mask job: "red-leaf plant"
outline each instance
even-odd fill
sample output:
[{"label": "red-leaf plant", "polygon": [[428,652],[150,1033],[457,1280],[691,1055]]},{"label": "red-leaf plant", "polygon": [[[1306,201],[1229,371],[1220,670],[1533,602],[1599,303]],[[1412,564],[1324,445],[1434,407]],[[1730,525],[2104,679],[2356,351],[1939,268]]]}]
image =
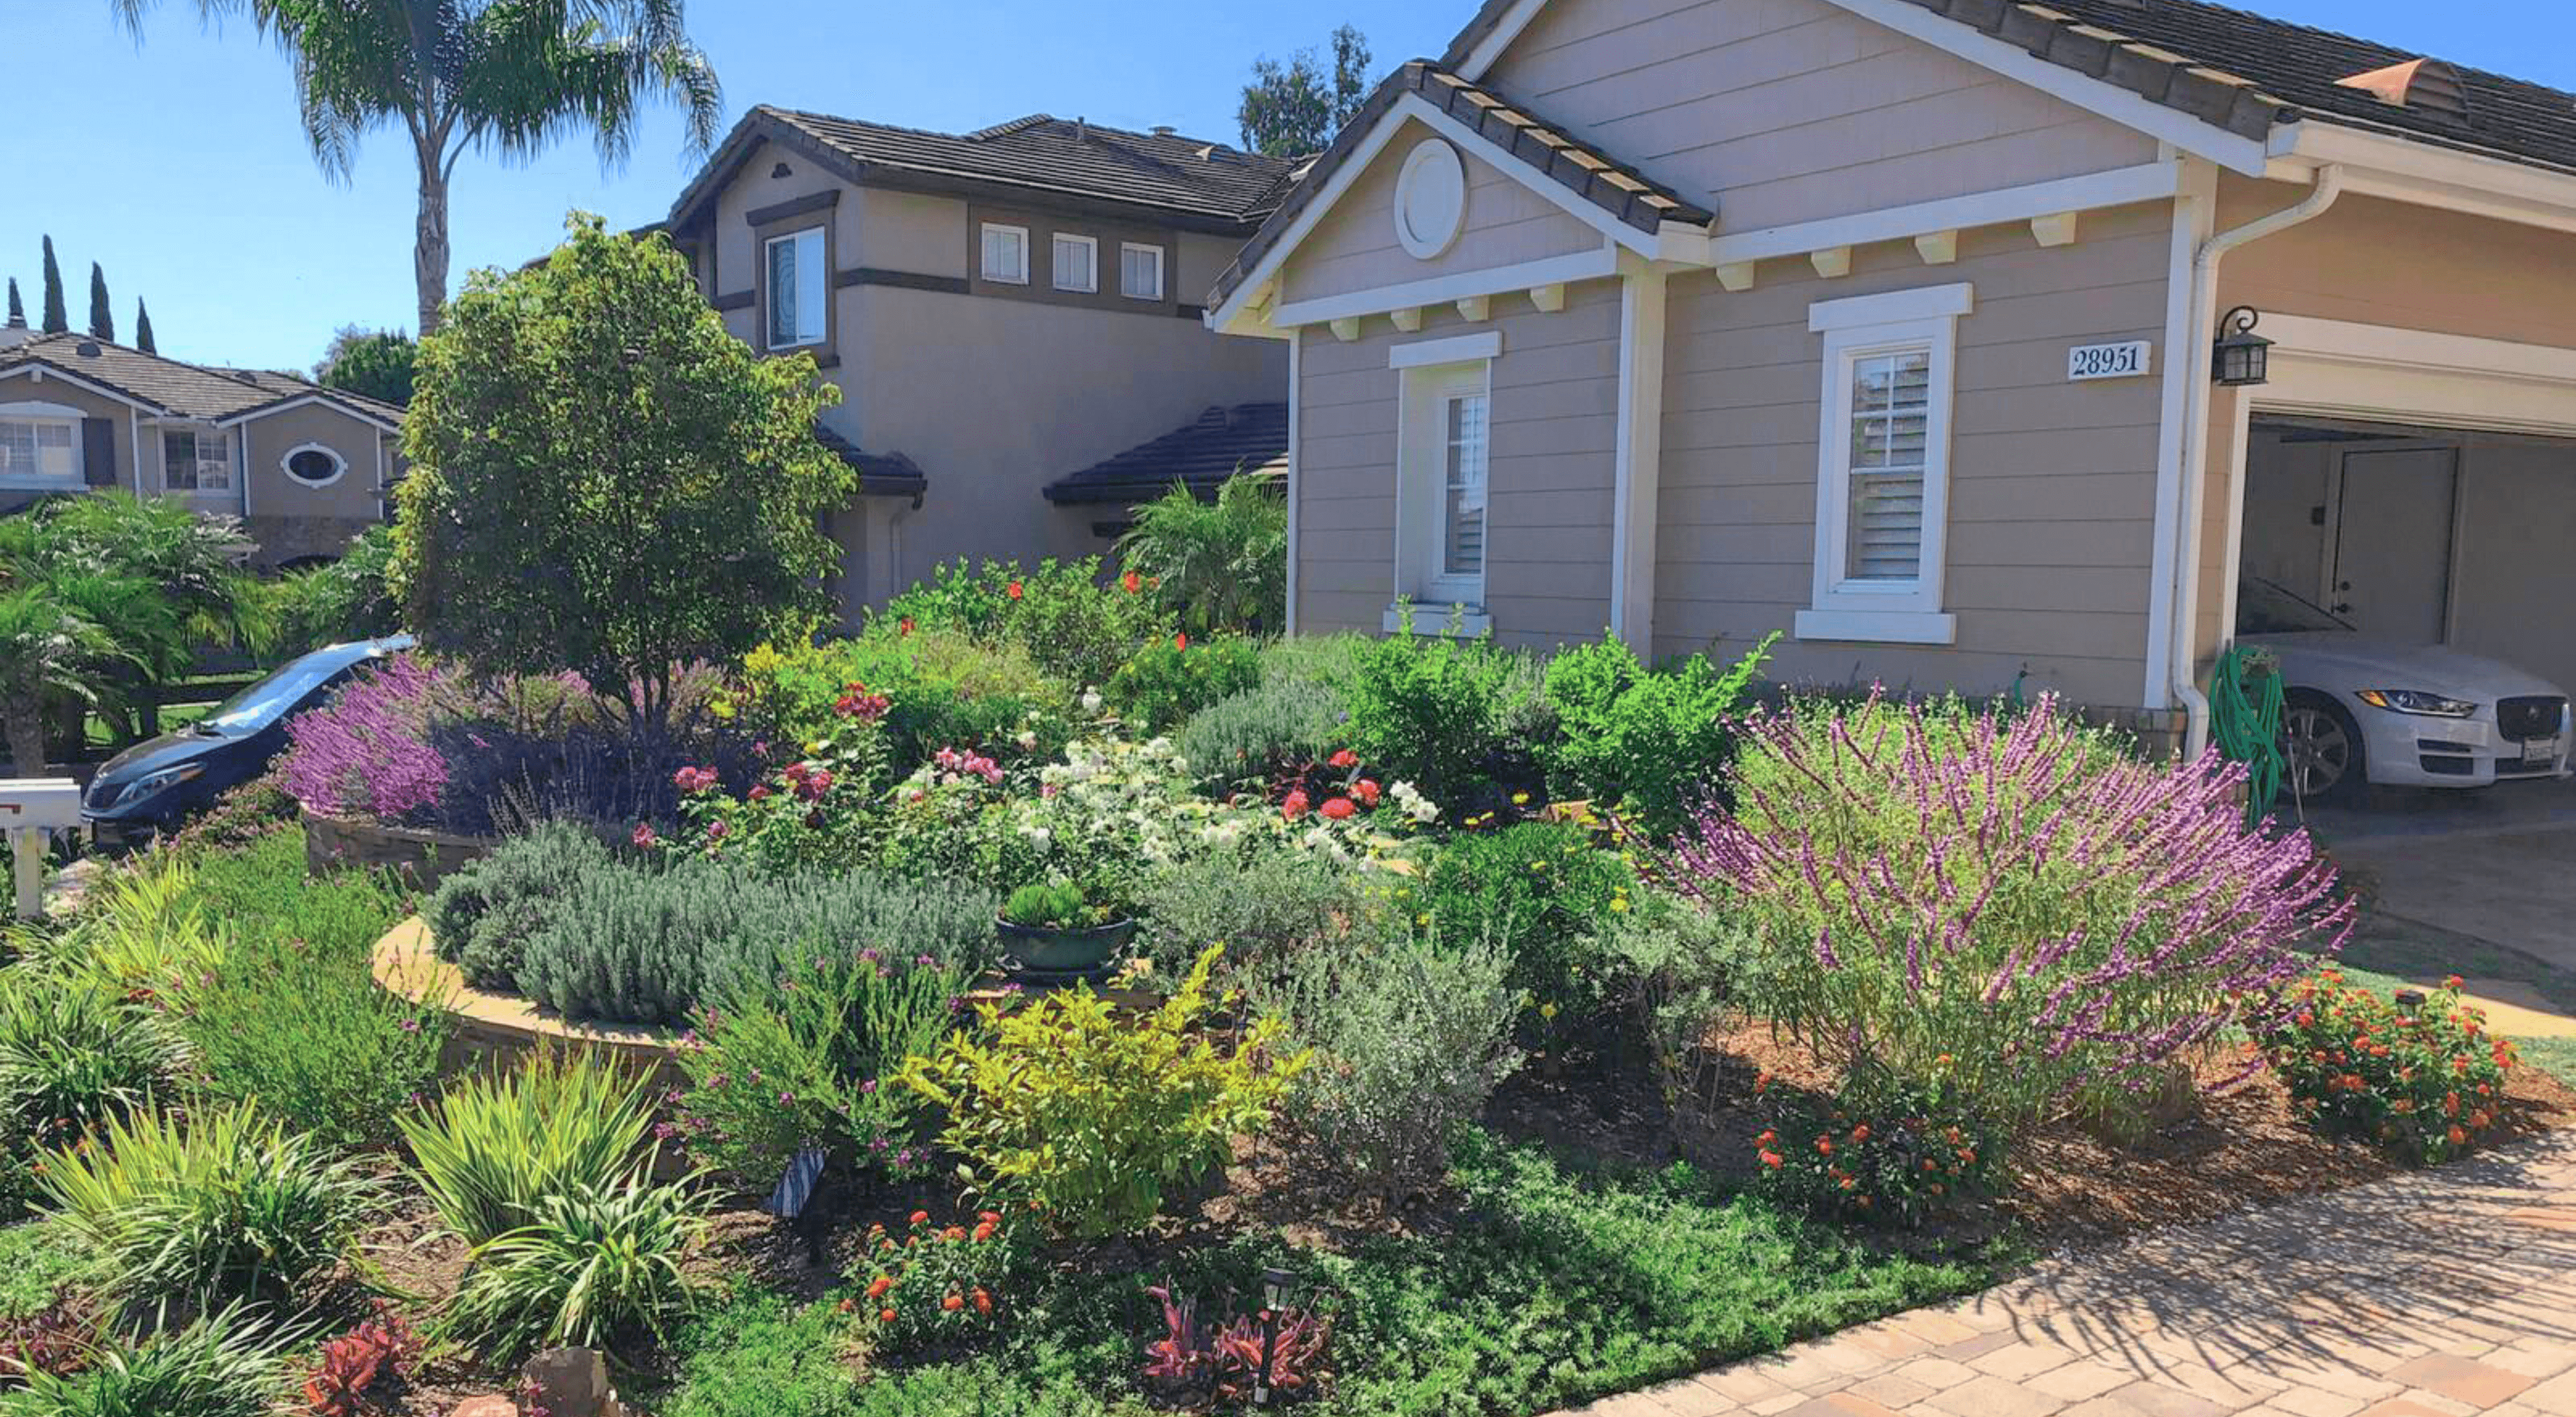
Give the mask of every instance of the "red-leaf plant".
[{"label": "red-leaf plant", "polygon": [[1169,1288],[1157,1286],[1146,1291],[1162,1304],[1167,1336],[1148,1344],[1144,1378],[1173,1396],[1191,1395],[1239,1402],[1249,1397],[1262,1370],[1264,1320],[1274,1321],[1270,1344],[1269,1387],[1281,1396],[1305,1396],[1314,1386],[1330,1342],[1330,1318],[1299,1308],[1239,1313],[1212,1329],[1201,1324],[1195,1298],[1174,1295]]},{"label": "red-leaf plant", "polygon": [[325,1345],[320,1366],[303,1387],[311,1411],[321,1417],[354,1417],[365,1409],[367,1391],[380,1380],[402,1381],[419,1348],[407,1322],[380,1302],[375,1317]]},{"label": "red-leaf plant", "polygon": [[0,1320],[0,1379],[41,1372],[54,1376],[67,1376],[87,1367],[97,1321],[87,1305],[67,1287],[57,1289],[50,1303],[21,1318]]}]

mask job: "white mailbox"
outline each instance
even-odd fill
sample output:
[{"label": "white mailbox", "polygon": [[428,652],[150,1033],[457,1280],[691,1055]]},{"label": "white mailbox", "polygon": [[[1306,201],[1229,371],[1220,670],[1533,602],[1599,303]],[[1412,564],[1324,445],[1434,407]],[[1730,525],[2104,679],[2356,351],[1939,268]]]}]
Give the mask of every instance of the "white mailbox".
[{"label": "white mailbox", "polygon": [[81,825],[79,784],[69,778],[0,780],[0,835],[5,835],[11,846],[14,865],[16,915],[21,919],[33,919],[39,914],[41,902],[40,877],[42,860],[52,831],[76,828]]}]

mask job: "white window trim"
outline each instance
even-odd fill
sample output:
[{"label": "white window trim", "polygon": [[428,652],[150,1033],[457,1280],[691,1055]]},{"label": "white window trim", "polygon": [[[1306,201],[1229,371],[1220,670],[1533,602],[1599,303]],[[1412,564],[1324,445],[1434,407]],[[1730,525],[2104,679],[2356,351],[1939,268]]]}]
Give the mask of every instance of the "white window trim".
[{"label": "white window trim", "polygon": [[[1956,319],[1974,310],[1973,286],[1961,283],[1816,302],[1810,306],[1809,328],[1823,335],[1812,605],[1795,616],[1794,633],[1803,640],[1955,644],[1956,617],[1942,610],[1946,560],[1946,530],[1955,381]],[[1851,379],[1857,360],[1891,350],[1917,348],[1929,350],[1920,575],[1910,582],[1849,581],[1844,574],[1849,508]]]},{"label": "white window trim", "polygon": [[[1029,247],[1029,228],[1020,225],[986,222],[979,226],[977,263],[981,278],[985,282],[1026,286],[1029,282],[1031,255]],[[1010,233],[1018,238],[1020,257],[1017,274],[996,274],[989,261],[990,251],[988,243],[990,235],[997,232]]]},{"label": "white window trim", "polygon": [[[1099,243],[1096,237],[1058,232],[1051,235],[1050,258],[1051,282],[1055,290],[1070,293],[1097,294],[1099,287]],[[1057,257],[1059,249],[1067,243],[1084,247],[1088,254],[1089,283],[1081,285],[1066,284],[1066,273]]]},{"label": "white window trim", "polygon": [[[223,427],[209,421],[168,419],[154,423],[155,443],[160,459],[161,490],[165,493],[183,495],[198,499],[238,499],[247,480],[243,473],[246,440],[239,429]],[[174,432],[187,432],[198,438],[217,436],[226,439],[223,461],[228,485],[217,488],[172,485],[170,474],[167,435]]]},{"label": "white window trim", "polygon": [[60,424],[69,426],[73,469],[67,478],[50,477],[39,474],[0,474],[0,488],[19,490],[55,490],[86,487],[86,441],[83,432],[84,411],[76,407],[39,401],[22,401],[0,405],[0,420],[38,424]]},{"label": "white window trim", "polygon": [[[279,458],[278,467],[291,485],[304,489],[317,490],[331,486],[341,480],[349,470],[349,460],[336,449],[322,444],[307,442],[289,449]],[[292,460],[300,454],[309,451],[322,453],[333,459],[335,470],[330,477],[318,481],[308,480],[296,475],[291,468]]]},{"label": "white window trim", "polygon": [[[1120,290],[1124,298],[1151,301],[1165,300],[1164,249],[1159,244],[1120,242],[1121,268]],[[1150,291],[1127,290],[1125,277],[1126,257],[1131,254],[1149,255],[1153,262],[1153,283]]]},{"label": "white window trim", "polygon": [[[1398,598],[1387,613],[1387,629],[1399,628],[1401,605],[1413,601],[1415,622],[1427,621],[1432,632],[1446,623],[1453,608],[1463,608],[1463,622],[1472,634],[1490,626],[1485,601],[1491,566],[1492,355],[1456,356],[1461,347],[1499,350],[1498,338],[1491,333],[1452,340],[1426,341],[1391,352],[1391,364],[1400,371],[1395,589]],[[1487,398],[1487,540],[1483,567],[1472,577],[1441,573],[1445,526],[1446,430],[1438,411],[1446,397],[1473,392]],[[1439,361],[1395,362],[1393,356],[1408,348],[1424,350],[1446,346],[1452,357]]]},{"label": "white window trim", "polygon": [[[823,268],[829,265],[829,241],[823,226],[816,225],[764,239],[762,246],[763,337],[766,348],[773,350],[803,348],[827,343],[830,323],[830,275]],[[818,256],[814,263],[822,277],[821,327],[809,334],[800,329],[796,337],[787,341],[776,340],[776,293],[771,252],[781,243],[798,243],[811,237]]]},{"label": "white window trim", "polygon": [[1502,333],[1496,329],[1473,334],[1401,343],[1390,346],[1388,353],[1389,367],[1397,370],[1492,360],[1499,357],[1502,351]]}]

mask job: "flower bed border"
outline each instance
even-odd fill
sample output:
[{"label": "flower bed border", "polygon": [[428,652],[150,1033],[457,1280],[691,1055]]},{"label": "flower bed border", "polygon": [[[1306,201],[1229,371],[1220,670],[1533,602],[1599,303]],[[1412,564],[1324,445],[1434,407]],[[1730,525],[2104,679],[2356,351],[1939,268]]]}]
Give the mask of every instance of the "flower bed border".
[{"label": "flower bed border", "polygon": [[431,830],[395,827],[326,814],[304,806],[299,812],[305,833],[308,874],[318,878],[347,867],[393,869],[409,884],[424,891],[437,885],[445,876],[487,855],[499,844],[498,839],[460,836]]},{"label": "flower bed border", "polygon": [[383,936],[371,950],[371,973],[378,986],[398,996],[444,1009],[451,1015],[451,1031],[441,1059],[442,1072],[451,1073],[486,1062],[504,1060],[542,1046],[566,1043],[607,1050],[613,1056],[646,1064],[668,1083],[679,1081],[675,1039],[669,1031],[645,1026],[571,1022],[544,1012],[524,997],[478,990],[467,984],[457,966],[439,959],[425,920],[412,915]]}]

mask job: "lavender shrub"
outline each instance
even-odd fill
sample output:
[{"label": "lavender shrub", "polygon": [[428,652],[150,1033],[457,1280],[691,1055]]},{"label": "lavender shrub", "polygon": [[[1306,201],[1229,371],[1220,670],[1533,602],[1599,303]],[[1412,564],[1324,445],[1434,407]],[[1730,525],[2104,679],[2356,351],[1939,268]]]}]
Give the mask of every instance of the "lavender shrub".
[{"label": "lavender shrub", "polygon": [[448,780],[447,762],[428,740],[434,705],[457,691],[457,672],[405,653],[378,667],[360,671],[323,706],[296,716],[288,724],[290,743],[279,769],[280,784],[310,811],[341,817],[361,817],[388,824],[413,825],[434,814]]},{"label": "lavender shrub", "polygon": [[1939,1087],[2010,1134],[2077,1104],[2114,1110],[2234,1023],[2259,1024],[2307,961],[2300,948],[2339,949],[2354,909],[2304,831],[2248,830],[2233,796],[2245,770],[2214,755],[2169,770],[2135,760],[2063,715],[2049,697],[2025,714],[1888,704],[1877,695],[1848,711],[1811,703],[1749,720],[1732,815],[1703,811],[1666,861],[1668,879],[1706,904],[1750,915],[1765,967],[1748,971],[1746,1003],[1841,1067],[1859,1093]]}]

